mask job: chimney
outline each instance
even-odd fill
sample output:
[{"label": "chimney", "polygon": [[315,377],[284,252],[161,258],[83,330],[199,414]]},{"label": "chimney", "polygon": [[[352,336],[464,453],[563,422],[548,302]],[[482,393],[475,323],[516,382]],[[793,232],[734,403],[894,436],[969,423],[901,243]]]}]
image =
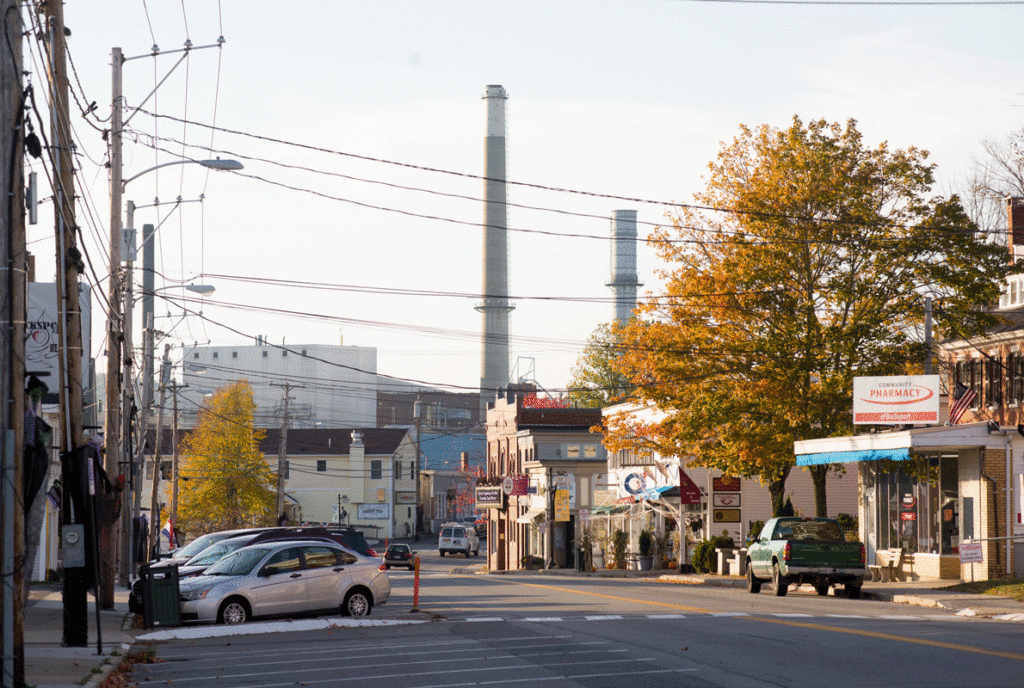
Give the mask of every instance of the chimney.
[{"label": "chimney", "polygon": [[506,149],[505,102],[509,96],[501,85],[489,85],[483,97],[487,104],[487,122],[484,152],[484,197],[482,302],[475,307],[481,314],[481,408],[485,410],[487,401],[509,380],[509,313],[513,308],[508,297],[506,177]]},{"label": "chimney", "polygon": [[1020,259],[1024,259],[1024,197],[1009,197],[1007,200],[1008,222],[1008,239],[1011,262],[1015,262]]},{"label": "chimney", "polygon": [[614,323],[622,325],[629,321],[636,306],[638,286],[642,286],[638,280],[636,251],[637,231],[636,226],[637,210],[614,210],[612,214],[610,233],[611,239],[610,281],[605,285],[612,289],[614,301]]}]

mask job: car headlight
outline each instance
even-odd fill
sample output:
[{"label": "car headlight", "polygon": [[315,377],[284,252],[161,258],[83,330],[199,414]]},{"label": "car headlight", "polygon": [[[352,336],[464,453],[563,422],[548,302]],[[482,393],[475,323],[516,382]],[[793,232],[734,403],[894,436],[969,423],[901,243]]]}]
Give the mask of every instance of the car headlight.
[{"label": "car headlight", "polygon": [[205,597],[212,588],[212,585],[182,592],[180,593],[181,598],[187,601],[192,601],[205,598]]}]

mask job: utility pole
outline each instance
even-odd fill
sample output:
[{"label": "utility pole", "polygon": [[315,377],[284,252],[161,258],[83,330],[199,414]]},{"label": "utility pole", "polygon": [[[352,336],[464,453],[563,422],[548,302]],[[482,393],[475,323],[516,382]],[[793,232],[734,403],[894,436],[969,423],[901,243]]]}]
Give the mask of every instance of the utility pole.
[{"label": "utility pole", "polygon": [[22,78],[22,28],[20,10],[15,0],[2,0],[5,51],[0,59],[0,150],[8,152],[0,169],[0,187],[4,192],[0,207],[1,222],[0,245],[4,270],[0,286],[0,303],[2,307],[0,341],[0,376],[5,403],[0,418],[0,452],[2,467],[0,491],[0,580],[2,603],[0,610],[0,679],[4,688],[24,685],[23,591],[24,579],[23,568],[25,543],[22,479],[22,464],[24,453],[25,376],[24,359],[26,284],[27,266],[23,192],[24,108]]},{"label": "utility pole", "polygon": [[416,427],[416,441],[415,448],[416,452],[415,471],[415,487],[416,493],[415,510],[416,518],[414,524],[414,541],[419,543],[420,535],[420,525],[422,520],[420,500],[421,501],[420,491],[421,487],[421,420],[422,410],[419,395],[417,393],[417,399],[414,403],[414,415]]},{"label": "utility pole", "polygon": [[154,444],[154,470],[152,483],[150,530],[150,545],[159,554],[160,512],[159,488],[161,473],[161,445],[164,415],[164,406],[167,386],[170,380],[170,372],[171,368],[169,356],[171,345],[166,343],[164,350],[164,354],[162,362],[160,394],[157,428]]},{"label": "utility pole", "polygon": [[289,424],[289,410],[290,390],[296,386],[287,381],[282,384],[270,383],[275,387],[282,387],[284,391],[282,424],[280,433],[277,478],[277,495],[276,516],[279,520],[284,511],[285,477],[285,471],[287,451],[287,432]]},{"label": "utility pole", "polygon": [[[53,105],[51,128],[56,204],[55,227],[58,244],[55,275],[60,282],[58,286],[60,315],[58,319],[60,358],[60,444],[62,457],[70,457],[83,438],[82,336],[80,307],[79,274],[82,267],[79,249],[76,245],[76,226],[74,208],[72,145],[69,125],[65,38],[62,3],[56,0],[46,2],[46,16],[50,40],[50,98]],[[84,568],[65,566],[62,584],[63,614],[63,644],[67,646],[85,646],[88,642],[87,590]],[[73,524],[86,524],[86,514],[72,514],[68,474],[69,466],[63,466],[62,482],[65,486],[61,508],[62,529]]]},{"label": "utility pole", "polygon": [[[121,260],[122,229],[121,218],[122,192],[122,70],[124,61],[121,49],[116,47],[112,51],[112,111],[109,141],[110,176],[109,269],[109,286],[108,293],[109,309],[106,354],[107,360],[105,439],[106,451],[104,465],[108,475],[117,475],[118,465],[122,458],[121,426],[122,416],[122,388],[121,351],[123,344],[124,328],[121,297],[122,287]],[[102,565],[100,592],[100,605],[105,609],[113,606],[113,554],[115,550],[114,528],[101,542]]]},{"label": "utility pole", "polygon": [[176,533],[177,515],[177,509],[179,489],[179,468],[178,437],[178,391],[188,387],[188,385],[178,385],[176,380],[171,380],[173,413],[172,420],[172,436],[173,440],[172,449],[172,468],[173,478],[170,517],[171,523],[174,527]]}]

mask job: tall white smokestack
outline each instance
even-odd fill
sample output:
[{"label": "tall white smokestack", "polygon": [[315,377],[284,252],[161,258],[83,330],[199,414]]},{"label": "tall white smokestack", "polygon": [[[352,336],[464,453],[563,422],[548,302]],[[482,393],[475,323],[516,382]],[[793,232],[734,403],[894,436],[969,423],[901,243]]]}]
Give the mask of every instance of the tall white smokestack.
[{"label": "tall white smokestack", "polygon": [[610,282],[606,285],[612,289],[614,301],[614,323],[623,325],[632,317],[632,313],[636,306],[638,289],[641,284],[638,280],[636,252],[637,231],[636,226],[637,210],[614,210],[612,214],[610,233],[611,237],[611,271]]},{"label": "tall white smokestack", "polygon": [[482,282],[483,302],[475,308],[482,314],[481,353],[481,393],[484,406],[495,399],[496,390],[505,386],[509,378],[509,337],[508,314],[513,308],[508,299],[506,178],[506,155],[505,102],[509,96],[501,85],[489,85],[484,96],[487,103],[487,128],[485,140],[484,180],[484,206],[483,277]]}]

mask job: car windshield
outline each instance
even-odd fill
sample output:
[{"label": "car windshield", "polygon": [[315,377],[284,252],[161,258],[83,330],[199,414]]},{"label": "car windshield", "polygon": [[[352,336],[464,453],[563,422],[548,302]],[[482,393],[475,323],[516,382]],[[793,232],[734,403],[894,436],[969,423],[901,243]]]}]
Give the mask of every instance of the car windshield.
[{"label": "car windshield", "polygon": [[232,542],[228,540],[211,545],[189,560],[184,564],[187,566],[210,565],[218,561],[228,554],[238,549],[243,546],[241,542]]},{"label": "car windshield", "polygon": [[268,548],[249,548],[239,550],[223,558],[205,571],[205,575],[246,575],[252,572],[256,566],[266,555],[271,550]]},{"label": "car windshield", "polygon": [[808,540],[828,542],[840,542],[845,541],[844,533],[838,523],[831,521],[824,521],[809,520],[805,521],[781,521],[776,529],[775,539],[794,540]]},{"label": "car windshield", "polygon": [[223,537],[216,534],[206,534],[173,552],[173,555],[178,558],[190,558],[200,553]]}]

